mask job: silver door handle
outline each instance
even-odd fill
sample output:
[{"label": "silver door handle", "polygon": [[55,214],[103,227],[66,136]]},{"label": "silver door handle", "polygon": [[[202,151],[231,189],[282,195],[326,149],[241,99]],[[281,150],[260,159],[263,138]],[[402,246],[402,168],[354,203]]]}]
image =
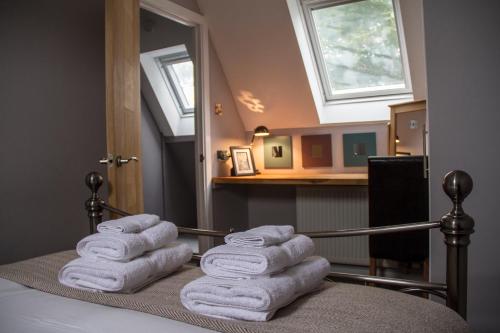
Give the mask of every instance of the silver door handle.
[{"label": "silver door handle", "polygon": [[140,160],[137,157],[133,156],[127,159],[124,159],[120,156],[122,155],[118,155],[115,160],[116,162],[117,167],[121,167],[124,164],[126,164],[131,161],[135,161],[137,162]]},{"label": "silver door handle", "polygon": [[113,155],[110,154],[106,157],[104,157],[99,160],[99,163],[102,164],[108,164],[112,165],[113,163]]}]

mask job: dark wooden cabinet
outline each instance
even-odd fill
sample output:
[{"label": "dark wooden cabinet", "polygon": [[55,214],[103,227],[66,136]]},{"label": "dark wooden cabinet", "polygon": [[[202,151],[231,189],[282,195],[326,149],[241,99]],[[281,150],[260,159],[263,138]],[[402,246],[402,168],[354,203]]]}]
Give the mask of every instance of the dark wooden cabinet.
[{"label": "dark wooden cabinet", "polygon": [[[429,221],[429,196],[428,179],[424,177],[424,156],[406,156],[404,157],[373,157],[368,159],[369,173],[368,179],[369,187],[369,227],[375,227],[398,224]],[[371,260],[371,273],[375,273],[373,265],[376,259],[388,259],[403,262],[420,262],[427,263],[429,255],[429,231],[417,231],[394,234],[369,236],[369,252]],[[426,275],[426,267],[424,263],[424,275]]]}]

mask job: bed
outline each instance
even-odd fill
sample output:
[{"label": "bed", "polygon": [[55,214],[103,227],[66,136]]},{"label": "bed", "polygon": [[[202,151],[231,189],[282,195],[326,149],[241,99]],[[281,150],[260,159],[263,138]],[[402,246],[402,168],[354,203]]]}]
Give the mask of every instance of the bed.
[{"label": "bed", "polygon": [[[194,263],[134,294],[91,293],[62,286],[57,280],[57,271],[67,262],[76,256],[75,251],[66,251],[7,265],[0,266],[0,332],[130,332],[135,331],[154,332],[158,331],[187,332],[327,332],[470,332],[465,320],[467,285],[467,245],[475,223],[462,209],[461,204],[472,188],[472,180],[465,172],[456,171],[446,175],[443,188],[453,201],[453,210],[439,221],[416,223],[387,227],[308,233],[312,237],[337,237],[438,228],[444,233],[448,252],[446,284],[413,281],[351,274],[331,273],[319,291],[299,299],[279,311],[271,321],[262,323],[221,320],[191,313],[182,306],[179,299],[179,291],[182,286],[203,274]],[[105,209],[123,215],[127,214],[104,203],[97,194],[102,178],[96,173],[87,175],[87,182],[93,193],[87,204],[91,227],[95,227]],[[403,292],[356,284],[333,282],[338,278],[380,285],[389,285]],[[201,235],[220,236],[225,232],[181,228],[178,232]],[[407,293],[421,293],[432,294],[446,299],[447,307],[426,298],[413,296]]]}]

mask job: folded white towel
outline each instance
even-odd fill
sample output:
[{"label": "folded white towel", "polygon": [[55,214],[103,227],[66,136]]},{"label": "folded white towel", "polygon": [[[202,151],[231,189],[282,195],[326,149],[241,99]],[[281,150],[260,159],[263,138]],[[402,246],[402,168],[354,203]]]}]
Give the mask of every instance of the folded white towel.
[{"label": "folded white towel", "polygon": [[292,239],[279,245],[262,248],[248,248],[236,247],[229,245],[222,245],[211,249],[204,254],[201,260],[201,268],[205,274],[216,278],[235,279],[248,279],[266,277],[272,274],[280,271],[287,267],[295,265],[314,253],[314,243],[310,238],[303,235],[295,235]]},{"label": "folded white towel", "polygon": [[177,228],[173,223],[164,221],[139,233],[114,233],[110,232],[93,234],[86,237],[77,243],[77,251],[80,256],[85,257],[97,257],[111,260],[122,261],[126,261],[132,259],[141,255],[145,252],[153,250],[164,246],[177,239]]},{"label": "folded white towel", "polygon": [[100,223],[97,227],[98,232],[105,233],[105,232],[124,233],[137,233],[147,229],[159,223],[160,221],[159,217],[155,215],[145,214],[141,214],[124,217],[119,219],[111,220]]},{"label": "folded white towel", "polygon": [[284,272],[273,276],[267,279],[251,280],[223,280],[205,276],[189,283],[181,291],[181,301],[185,307],[191,311],[210,316],[227,319],[258,321],[266,321],[272,318],[277,309],[287,305],[300,296],[314,290],[320,285],[322,280],[330,272],[330,263],[322,257],[309,257],[299,264],[288,269]]},{"label": "folded white towel", "polygon": [[289,225],[280,226],[274,225],[265,225],[243,232],[239,232],[230,234],[225,237],[225,242],[229,245],[244,247],[265,247],[282,243],[291,239],[294,234],[294,227]]},{"label": "folded white towel", "polygon": [[86,290],[95,291],[122,292],[124,293],[133,292],[158,279],[176,270],[191,259],[192,255],[192,249],[187,245],[182,243],[174,242],[165,247],[145,254],[145,255],[126,263],[92,258],[78,258],[65,265],[60,271],[58,276],[60,283],[70,287]]}]

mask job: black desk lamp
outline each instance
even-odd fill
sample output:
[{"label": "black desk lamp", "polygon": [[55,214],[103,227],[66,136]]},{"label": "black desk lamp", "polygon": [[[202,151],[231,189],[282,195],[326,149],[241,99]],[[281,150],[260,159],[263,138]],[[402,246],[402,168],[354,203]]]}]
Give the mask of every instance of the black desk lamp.
[{"label": "black desk lamp", "polygon": [[250,145],[252,146],[255,138],[257,136],[269,136],[270,134],[270,133],[267,127],[261,125],[261,126],[256,127],[254,131]]}]

